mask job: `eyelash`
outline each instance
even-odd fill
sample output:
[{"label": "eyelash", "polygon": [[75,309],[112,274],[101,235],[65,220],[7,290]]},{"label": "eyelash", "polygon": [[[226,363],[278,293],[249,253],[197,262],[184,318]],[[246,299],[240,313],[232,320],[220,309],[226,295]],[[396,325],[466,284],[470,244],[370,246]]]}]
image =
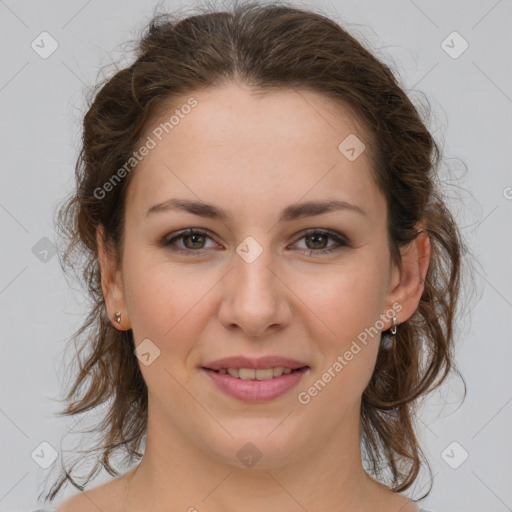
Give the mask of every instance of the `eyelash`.
[{"label": "eyelash", "polygon": [[[325,249],[316,250],[310,249],[302,249],[307,252],[308,256],[316,257],[315,256],[328,254],[339,250],[345,247],[350,247],[348,240],[332,231],[321,229],[313,229],[304,233],[302,237],[299,240],[308,236],[319,235],[327,236],[336,242],[339,245],[332,246]],[[191,249],[184,249],[171,246],[174,242],[187,236],[198,235],[204,235],[211,239],[209,232],[199,229],[190,228],[178,233],[178,234],[170,239],[167,235],[161,242],[162,246],[170,250],[186,255],[200,256],[203,251],[209,249],[199,249],[195,250]]]}]

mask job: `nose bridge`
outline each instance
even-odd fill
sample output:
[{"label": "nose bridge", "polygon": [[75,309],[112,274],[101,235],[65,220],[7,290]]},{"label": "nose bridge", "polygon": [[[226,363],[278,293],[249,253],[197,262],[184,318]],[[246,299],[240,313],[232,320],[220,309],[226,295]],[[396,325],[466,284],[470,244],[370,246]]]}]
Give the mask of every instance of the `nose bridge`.
[{"label": "nose bridge", "polygon": [[256,335],[263,332],[269,326],[282,323],[285,319],[283,315],[285,308],[283,292],[283,288],[275,274],[271,250],[263,246],[252,237],[247,237],[237,246],[233,261],[233,270],[229,272],[220,312],[221,320],[226,326],[236,324],[249,334]]},{"label": "nose bridge", "polygon": [[263,248],[253,237],[247,237],[236,249],[237,254],[234,258],[234,264],[235,266],[233,275],[234,287],[232,291],[236,291],[239,299],[243,299],[244,305],[248,307],[256,305],[258,310],[262,310],[269,306],[276,298],[275,281],[276,279],[274,275],[269,269],[272,263],[272,257],[270,248]]}]

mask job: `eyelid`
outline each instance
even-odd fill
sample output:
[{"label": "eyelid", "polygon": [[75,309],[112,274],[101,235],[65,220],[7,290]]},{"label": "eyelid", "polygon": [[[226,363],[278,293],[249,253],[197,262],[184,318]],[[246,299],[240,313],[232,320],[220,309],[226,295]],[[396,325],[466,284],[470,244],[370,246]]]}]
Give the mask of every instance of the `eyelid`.
[{"label": "eyelid", "polygon": [[[172,241],[184,238],[186,236],[195,235],[193,234],[203,235],[215,241],[215,238],[212,232],[205,228],[188,228],[181,230],[177,231],[163,237],[160,244],[166,247],[170,246]],[[177,253],[181,251],[186,252],[186,251],[195,252],[208,250],[211,248],[203,249],[199,249],[195,250],[187,249],[176,248]]]},{"label": "eyelid", "polygon": [[332,239],[345,243],[347,245],[349,245],[349,240],[346,236],[341,233],[325,228],[309,228],[299,233],[300,236],[296,239],[299,240],[305,236],[316,234],[320,234],[328,236]]},{"label": "eyelid", "polygon": [[[291,245],[295,244],[303,238],[309,236],[317,234],[326,236],[337,243],[333,246],[329,246],[324,249],[299,249],[299,251],[306,251],[309,256],[316,255],[324,255],[346,247],[352,247],[351,243],[347,237],[341,233],[325,228],[310,228],[300,232],[296,240]],[[181,239],[187,236],[196,234],[205,236],[215,242],[215,237],[212,232],[205,228],[188,228],[175,232],[168,235],[164,236],[160,243],[160,245],[178,253],[200,255],[206,251],[210,251],[213,248],[183,249],[179,247],[171,247],[173,241]]]},{"label": "eyelid", "polygon": [[310,235],[319,234],[327,237],[336,242],[334,245],[326,247],[327,248],[317,250],[311,249],[301,249],[301,251],[305,251],[309,257],[319,257],[329,255],[339,251],[340,250],[347,247],[352,247],[351,243],[347,237],[341,233],[325,228],[310,228],[301,232],[293,245],[305,237]]}]

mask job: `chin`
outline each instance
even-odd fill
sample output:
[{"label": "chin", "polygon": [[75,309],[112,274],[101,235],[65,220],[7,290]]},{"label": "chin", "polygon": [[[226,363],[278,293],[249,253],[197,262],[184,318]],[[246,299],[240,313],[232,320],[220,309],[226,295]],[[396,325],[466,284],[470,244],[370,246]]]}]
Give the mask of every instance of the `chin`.
[{"label": "chin", "polygon": [[252,421],[246,417],[239,428],[233,428],[229,425],[221,423],[233,437],[221,432],[222,438],[216,443],[212,438],[206,442],[210,451],[214,452],[215,456],[223,461],[226,465],[238,468],[257,469],[274,469],[292,464],[301,457],[304,451],[303,446],[307,446],[308,436],[303,432],[293,431],[291,423],[284,422],[281,426],[282,418],[277,420],[268,418],[264,420],[256,418]]}]

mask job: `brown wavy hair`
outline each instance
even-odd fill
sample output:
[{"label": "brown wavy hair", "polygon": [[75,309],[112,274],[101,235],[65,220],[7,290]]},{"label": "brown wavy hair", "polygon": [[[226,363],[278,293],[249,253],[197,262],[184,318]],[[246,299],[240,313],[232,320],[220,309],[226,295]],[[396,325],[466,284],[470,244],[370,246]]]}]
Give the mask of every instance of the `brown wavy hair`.
[{"label": "brown wavy hair", "polygon": [[423,458],[432,473],[417,440],[415,418],[418,399],[437,388],[452,370],[463,379],[454,362],[455,321],[462,283],[463,256],[468,250],[447,205],[438,171],[442,159],[439,147],[390,67],[340,25],[322,13],[285,2],[235,2],[222,10],[199,6],[193,14],[179,17],[178,13],[154,13],[136,42],[135,61],[97,84],[89,93],[87,111],[84,117],[82,144],[75,171],[76,189],[59,208],[56,223],[65,243],[58,254],[63,270],[73,269],[88,290],[91,308],[83,324],[71,339],[82,342],[73,361],[79,366],[66,398],[67,408],[58,414],[72,416],[103,407],[105,415],[92,431],[101,436],[86,453],[96,463],[82,484],[76,481],[76,475],[62,464],[62,473],[44,500],[53,500],[66,480],[82,491],[103,466],[113,477],[121,474],[110,465],[112,456],[122,453],[124,466],[140,460],[147,426],[147,388],[138,365],[131,331],[116,331],[108,317],[102,291],[96,234],[98,226],[103,226],[106,239],[120,260],[123,238],[125,196],[136,168],[100,199],[95,194],[130,158],[150,124],[176,97],[233,82],[246,84],[254,90],[267,91],[290,88],[317,92],[342,104],[363,124],[371,151],[374,179],[387,202],[389,246],[393,262],[400,266],[400,248],[415,239],[419,232],[415,228],[421,220],[431,241],[432,255],[419,305],[413,316],[399,326],[392,350],[380,347],[374,372],[362,396],[361,413],[362,441],[370,472],[381,481],[389,471],[386,484],[394,493],[408,489],[417,478]]}]

